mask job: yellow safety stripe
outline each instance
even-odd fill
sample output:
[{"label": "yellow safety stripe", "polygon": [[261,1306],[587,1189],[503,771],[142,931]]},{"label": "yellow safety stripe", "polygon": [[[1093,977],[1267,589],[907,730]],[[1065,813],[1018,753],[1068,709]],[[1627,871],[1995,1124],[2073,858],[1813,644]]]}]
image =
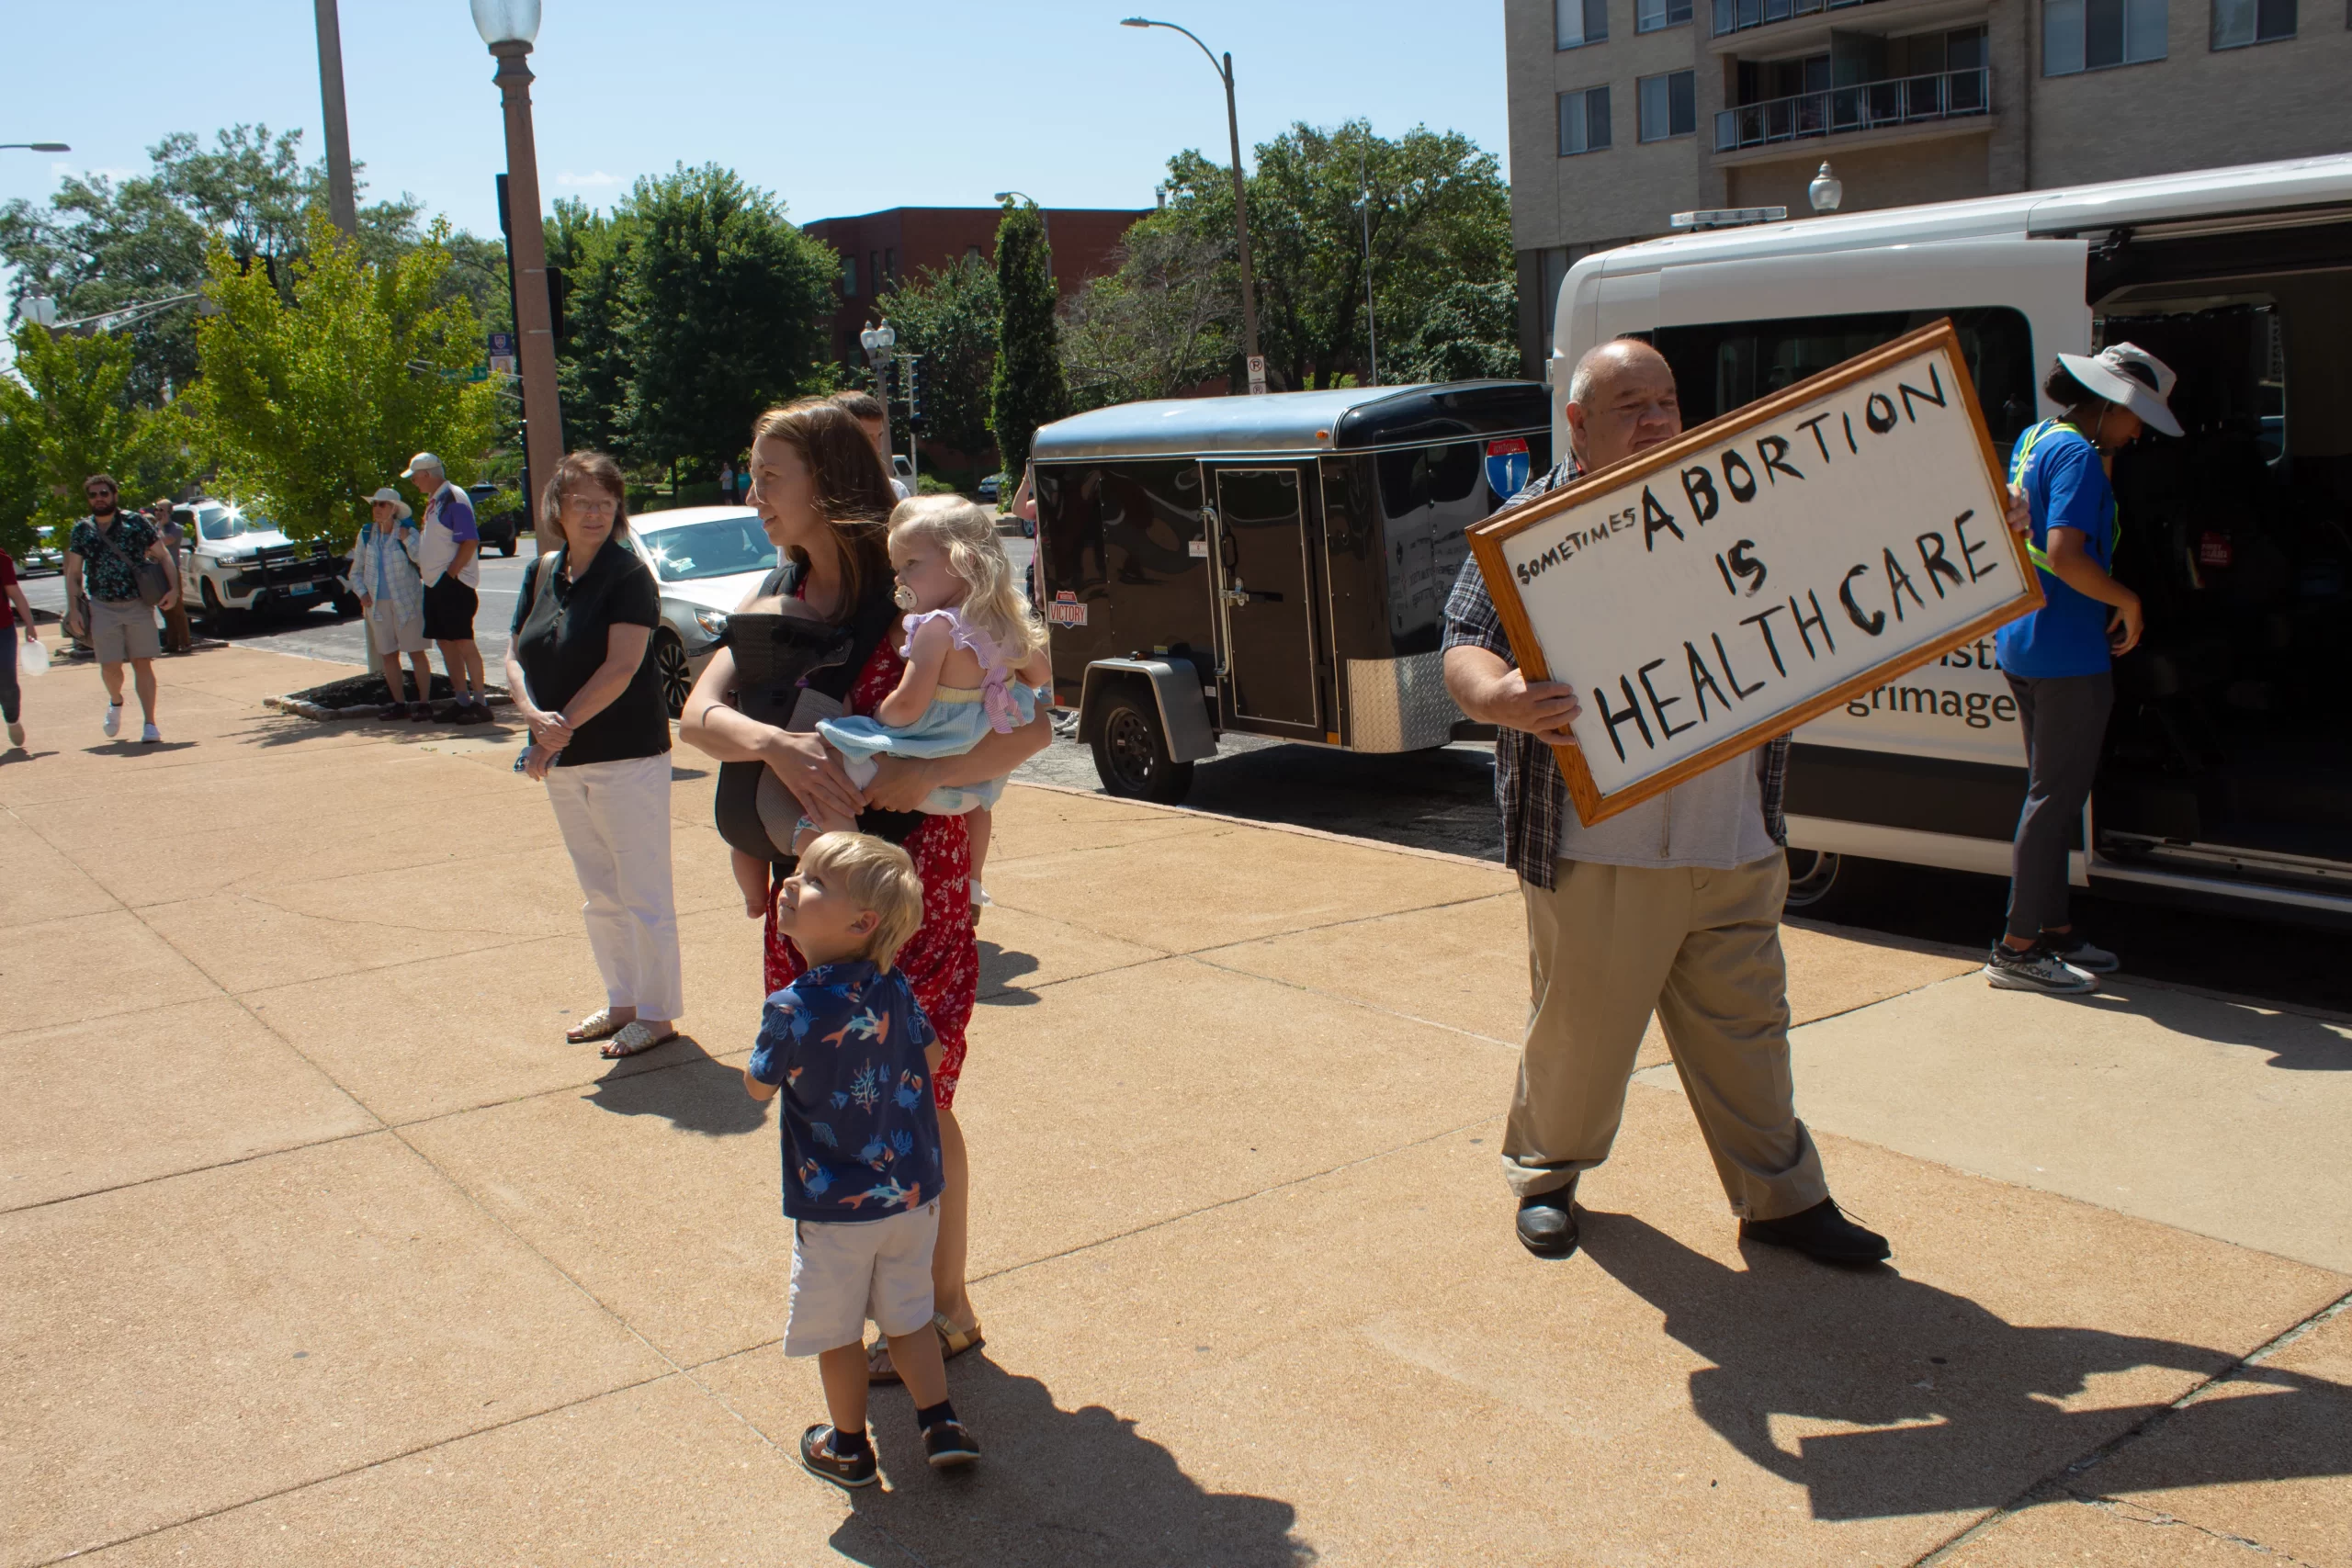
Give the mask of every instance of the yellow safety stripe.
[{"label": "yellow safety stripe", "polygon": [[[2072,429],[2060,420],[2048,420],[2036,424],[2021,434],[2013,449],[2009,477],[2011,484],[2020,484],[2029,455],[2042,437],[2060,428]],[[2042,547],[2032,543],[2030,535],[2025,551],[2038,569],[2055,577],[2056,573]],[[2110,561],[2120,539],[2120,505],[2111,495],[2109,556]]]}]

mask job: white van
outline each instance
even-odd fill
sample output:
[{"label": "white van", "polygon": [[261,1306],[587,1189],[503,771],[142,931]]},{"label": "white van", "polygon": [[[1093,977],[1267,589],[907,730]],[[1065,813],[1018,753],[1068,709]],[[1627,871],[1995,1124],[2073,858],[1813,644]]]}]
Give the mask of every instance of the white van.
[{"label": "white van", "polygon": [[[1943,315],[1956,322],[1997,449],[2056,410],[2038,393],[2054,355],[2129,339],[2175,368],[2182,440],[2148,436],[2114,464],[2122,532],[2115,569],[2148,607],[2144,643],[2116,664],[2117,707],[2074,860],[2074,881],[2112,894],[2258,905],[2303,919],[2352,916],[2352,156],[2337,155],[1673,236],[1585,257],[1563,282],[1550,376],[1556,385],[1588,347],[1618,335],[1646,337],[1675,367],[1686,424],[1695,425]],[[2005,875],[2026,778],[2013,701],[1987,637],[1797,730],[1788,791],[1793,905],[1820,897],[1847,854]]]}]

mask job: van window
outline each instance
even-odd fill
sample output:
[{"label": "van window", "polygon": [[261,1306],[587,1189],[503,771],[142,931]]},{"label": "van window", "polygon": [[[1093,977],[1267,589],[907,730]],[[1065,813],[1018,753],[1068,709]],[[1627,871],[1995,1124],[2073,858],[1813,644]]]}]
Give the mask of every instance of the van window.
[{"label": "van window", "polygon": [[1657,329],[1651,338],[1675,372],[1685,426],[1695,426],[1841,363],[1947,314],[1951,318],[1996,447],[2005,464],[2008,448],[2035,418],[2034,364],[2029,322],[2021,313],[2006,306],[1939,311],[1888,312],[1713,323]]}]

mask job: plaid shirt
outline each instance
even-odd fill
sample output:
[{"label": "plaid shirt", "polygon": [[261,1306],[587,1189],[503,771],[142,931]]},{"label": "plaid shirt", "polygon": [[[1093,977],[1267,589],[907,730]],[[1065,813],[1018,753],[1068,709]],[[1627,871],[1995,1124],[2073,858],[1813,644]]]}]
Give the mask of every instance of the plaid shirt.
[{"label": "plaid shirt", "polygon": [[[1505,863],[1525,882],[1545,889],[1555,888],[1562,824],[1571,808],[1564,778],[1552,750],[1527,732],[1503,728],[1498,734],[1495,771],[1496,797],[1502,819]],[[1516,667],[1507,634],[1474,556],[1465,559],[1446,605],[1442,648],[1475,647],[1487,649]],[[1786,844],[1783,805],[1790,739],[1784,735],[1767,743],[1760,784],[1765,827],[1775,843]],[[1516,505],[1579,477],[1572,456],[1524,488],[1506,506]]]}]

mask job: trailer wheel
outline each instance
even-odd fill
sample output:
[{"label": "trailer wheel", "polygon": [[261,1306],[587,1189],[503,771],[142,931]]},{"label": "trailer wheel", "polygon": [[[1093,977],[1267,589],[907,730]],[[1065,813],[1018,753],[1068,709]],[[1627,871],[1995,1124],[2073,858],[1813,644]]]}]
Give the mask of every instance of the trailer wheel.
[{"label": "trailer wheel", "polygon": [[1114,795],[1172,805],[1182,800],[1193,783],[1193,763],[1173,761],[1156,711],[1143,698],[1129,693],[1108,697],[1092,741],[1093,761],[1104,790]]},{"label": "trailer wheel", "polygon": [[1790,849],[1785,852],[1790,876],[1786,903],[1787,908],[1799,909],[1818,903],[1828,895],[1840,869],[1841,857],[1832,852]]}]

